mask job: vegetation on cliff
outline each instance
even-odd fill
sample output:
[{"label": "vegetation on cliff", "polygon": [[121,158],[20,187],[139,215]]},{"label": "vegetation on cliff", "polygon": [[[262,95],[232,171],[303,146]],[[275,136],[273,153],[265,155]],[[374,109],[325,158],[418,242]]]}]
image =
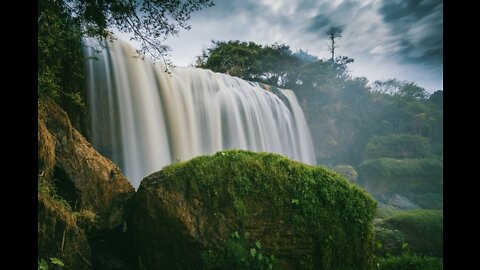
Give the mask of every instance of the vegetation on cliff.
[{"label": "vegetation on cliff", "polygon": [[[399,231],[403,236],[404,241],[408,244],[409,249],[415,252],[430,256],[439,257],[443,257],[443,210],[433,210],[419,209],[417,210],[403,211],[384,219],[379,227],[386,229]],[[377,233],[377,241],[387,240],[385,235],[381,233]],[[399,248],[403,243],[397,243]]]},{"label": "vegetation on cliff", "polygon": [[378,265],[382,269],[443,269],[443,210],[430,210],[422,209],[407,211],[401,211],[389,209],[382,209],[379,214],[384,218],[375,220],[375,251],[376,257],[374,266]]}]

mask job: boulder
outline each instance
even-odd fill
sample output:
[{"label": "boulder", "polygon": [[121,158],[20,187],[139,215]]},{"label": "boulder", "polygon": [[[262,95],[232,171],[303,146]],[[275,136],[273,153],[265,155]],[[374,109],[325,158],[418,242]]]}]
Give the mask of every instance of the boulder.
[{"label": "boulder", "polygon": [[[127,225],[132,232],[135,248],[139,254],[139,262],[142,269],[254,269],[261,265],[267,268],[271,265],[286,269],[368,269],[373,250],[373,239],[372,220],[375,212],[376,204],[368,194],[339,175],[326,169],[297,162],[275,154],[230,150],[207,156],[198,157],[186,162],[181,162],[170,165],[144,179],[132,201],[132,214]],[[232,236],[239,240],[232,243]]]},{"label": "boulder", "polygon": [[59,194],[69,202],[74,210],[84,209],[94,212],[99,218],[97,223],[98,229],[110,229],[123,224],[124,207],[129,198],[134,194],[134,189],[127,179],[123,176],[120,170],[112,161],[98,153],[86,139],[76,130],[72,127],[66,113],[53,102],[46,102],[39,105],[39,129],[38,133],[39,141],[39,181],[53,181],[57,187]]},{"label": "boulder", "polygon": [[[135,252],[130,250],[129,238],[126,232],[126,210],[129,200],[134,194],[134,189],[115,164],[97,152],[87,140],[76,130],[72,126],[66,113],[52,101],[39,101],[38,132],[38,259],[51,263],[49,258],[59,258],[68,269],[135,269],[136,261]],[[122,252],[131,253],[135,258],[124,257]]]}]

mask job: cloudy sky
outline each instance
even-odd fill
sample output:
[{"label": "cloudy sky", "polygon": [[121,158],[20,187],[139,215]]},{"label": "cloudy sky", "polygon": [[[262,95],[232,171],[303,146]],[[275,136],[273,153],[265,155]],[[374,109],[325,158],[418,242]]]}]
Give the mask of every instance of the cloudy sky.
[{"label": "cloudy sky", "polygon": [[181,31],[178,37],[170,37],[166,43],[172,47],[171,59],[176,66],[187,66],[193,64],[197,55],[204,49],[211,46],[211,40],[225,41],[230,40],[251,41],[261,44],[272,44],[276,42],[288,45],[294,50],[302,49],[321,58],[329,58],[327,29],[332,26],[343,26],[342,38],[338,40],[339,46],[336,50],[336,55],[343,55],[356,59],[350,66],[353,76],[366,76],[370,81],[381,79],[396,78],[415,82],[430,92],[443,88],[443,0],[270,0],[214,0],[216,6],[194,13],[190,22],[192,29],[188,31]]}]

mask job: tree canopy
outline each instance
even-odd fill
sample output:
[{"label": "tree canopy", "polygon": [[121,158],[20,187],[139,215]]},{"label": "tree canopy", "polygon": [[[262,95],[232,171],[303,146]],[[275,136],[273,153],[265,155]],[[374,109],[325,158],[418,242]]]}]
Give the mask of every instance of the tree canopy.
[{"label": "tree canopy", "polygon": [[213,6],[213,0],[164,0],[160,1],[154,0],[144,0],[140,1],[132,0],[52,0],[39,0],[38,22],[40,23],[49,7],[54,5],[73,20],[80,28],[83,35],[98,37],[108,37],[112,35],[111,29],[115,28],[122,32],[133,33],[133,38],[141,44],[140,52],[149,54],[155,59],[163,58],[169,48],[162,43],[169,35],[177,35],[180,28],[190,29],[190,25],[186,22],[190,19],[191,13],[199,10],[205,7]]}]

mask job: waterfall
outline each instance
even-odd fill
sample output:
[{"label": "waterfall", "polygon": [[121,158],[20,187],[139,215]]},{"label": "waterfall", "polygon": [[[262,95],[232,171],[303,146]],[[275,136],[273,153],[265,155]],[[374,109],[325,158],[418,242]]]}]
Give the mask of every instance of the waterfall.
[{"label": "waterfall", "polygon": [[160,170],[164,166],[180,160],[184,161],[196,156],[234,148],[265,152],[274,152],[308,164],[315,164],[314,151],[309,131],[302,111],[292,91],[265,86],[227,75],[196,68],[173,68],[171,74],[166,74],[161,64],[134,58],[135,50],[126,42],[114,41],[99,53],[90,46],[85,46],[88,93],[92,143],[97,150],[114,161],[119,166],[135,188],[139,186],[141,180],[152,172]]}]

